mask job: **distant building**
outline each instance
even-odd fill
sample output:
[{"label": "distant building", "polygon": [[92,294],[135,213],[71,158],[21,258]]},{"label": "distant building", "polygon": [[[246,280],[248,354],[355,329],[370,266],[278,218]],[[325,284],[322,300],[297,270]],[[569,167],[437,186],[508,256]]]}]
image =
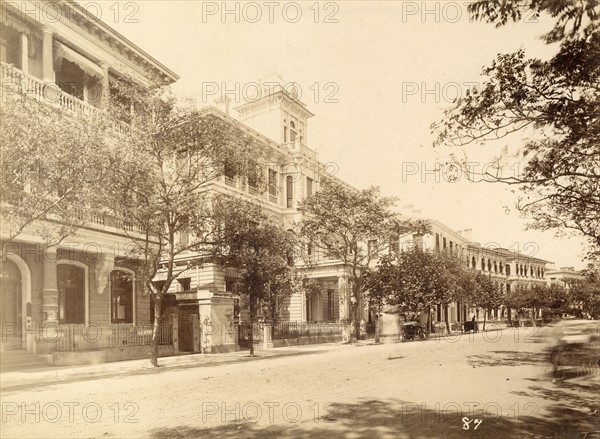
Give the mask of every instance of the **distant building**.
[{"label": "distant building", "polygon": [[553,284],[558,284],[566,288],[570,288],[571,283],[575,281],[583,280],[585,277],[581,271],[577,271],[572,267],[562,267],[558,269],[550,269],[546,271],[545,275],[545,279],[548,285]]}]

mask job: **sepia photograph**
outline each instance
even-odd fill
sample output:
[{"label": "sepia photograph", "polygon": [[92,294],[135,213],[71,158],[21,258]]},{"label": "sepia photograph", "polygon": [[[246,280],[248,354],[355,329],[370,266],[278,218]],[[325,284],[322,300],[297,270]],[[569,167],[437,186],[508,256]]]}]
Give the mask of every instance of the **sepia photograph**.
[{"label": "sepia photograph", "polygon": [[465,439],[600,439],[600,0],[301,0],[295,1],[111,0],[0,0],[0,437],[7,439],[218,439]]}]

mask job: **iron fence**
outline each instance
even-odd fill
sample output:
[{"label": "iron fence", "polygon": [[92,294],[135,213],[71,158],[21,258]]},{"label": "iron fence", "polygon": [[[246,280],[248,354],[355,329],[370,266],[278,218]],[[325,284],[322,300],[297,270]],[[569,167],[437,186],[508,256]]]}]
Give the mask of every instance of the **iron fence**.
[{"label": "iron fence", "polygon": [[[62,324],[52,330],[52,333],[41,333],[42,337],[48,341],[56,343],[56,352],[100,350],[139,346],[151,346],[153,328],[152,324],[133,325],[129,324],[116,324],[103,326],[99,325],[69,324]],[[163,324],[158,327],[158,345],[172,345],[172,324]]]}]

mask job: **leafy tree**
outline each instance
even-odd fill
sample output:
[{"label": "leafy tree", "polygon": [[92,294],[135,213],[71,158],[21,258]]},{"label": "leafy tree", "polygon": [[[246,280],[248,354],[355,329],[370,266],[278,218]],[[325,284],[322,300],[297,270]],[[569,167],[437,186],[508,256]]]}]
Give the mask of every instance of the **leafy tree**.
[{"label": "leafy tree", "polygon": [[600,318],[600,265],[589,264],[587,268],[583,272],[585,279],[574,282],[570,285],[569,293],[571,302],[574,306],[580,307],[583,312],[590,315],[592,318],[596,319]]},{"label": "leafy tree", "polygon": [[[509,21],[519,21],[525,13],[548,14],[555,19],[555,27],[543,37],[548,44],[557,43],[557,52],[548,60],[528,58],[523,50],[507,54],[500,54],[490,66],[483,69],[484,79],[480,86],[470,89],[463,98],[457,100],[453,108],[446,110],[442,121],[431,126],[437,137],[434,144],[465,145],[502,139],[514,133],[530,130],[536,135],[524,145],[522,154],[525,162],[520,175],[503,175],[501,165],[483,176],[486,181],[502,182],[520,187],[523,193],[517,204],[517,208],[532,219],[530,227],[546,230],[551,229],[558,231],[573,230],[590,239],[592,254],[600,252],[600,87],[600,32],[598,22],[600,13],[598,0],[565,1],[561,0],[483,0],[472,3],[468,8],[472,17],[502,26]],[[470,175],[468,160],[455,160]]]},{"label": "leafy tree", "polygon": [[[260,305],[265,305],[272,325],[277,320],[282,305],[287,297],[297,291],[302,283],[301,279],[296,273],[291,256],[294,252],[296,245],[296,240],[293,234],[270,222],[256,209],[253,221],[248,221],[241,225],[239,221],[227,223],[232,232],[228,234],[225,244],[227,250],[223,260],[224,264],[237,268],[239,272],[239,278],[234,288],[242,297],[244,303],[248,305],[250,327],[253,328],[257,309]],[[254,357],[253,334],[252,328],[249,333],[250,355]]]},{"label": "leafy tree", "polygon": [[361,299],[366,290],[362,274],[391,241],[410,232],[423,232],[428,228],[425,222],[402,219],[393,211],[394,199],[380,196],[378,188],[372,187],[368,189],[357,190],[347,187],[333,179],[324,179],[318,192],[304,200],[298,210],[304,215],[299,224],[299,235],[307,242],[319,249],[321,254],[341,262],[348,276],[349,289],[346,293],[350,303],[348,316],[341,317],[349,319],[350,327],[346,328],[348,340],[354,339],[359,332],[358,310]]},{"label": "leafy tree", "polygon": [[376,309],[375,343],[379,343],[380,325],[380,319],[382,307],[387,304],[392,296],[397,283],[397,267],[395,264],[396,259],[394,254],[391,253],[380,257],[375,268],[369,268],[362,273],[363,282],[367,291],[366,295],[370,308]]},{"label": "leafy tree", "polygon": [[81,225],[86,223],[97,209],[96,194],[103,189],[107,164],[103,151],[108,125],[104,119],[78,116],[66,111],[59,111],[48,102],[38,101],[27,97],[6,96],[0,107],[0,117],[2,124],[0,131],[0,179],[2,186],[0,193],[0,215],[4,223],[3,239],[11,240],[26,232],[41,238],[46,246],[55,246],[78,230]]},{"label": "leafy tree", "polygon": [[470,295],[469,300],[471,304],[484,309],[484,315],[483,330],[485,330],[486,322],[486,317],[489,310],[496,308],[504,302],[504,298],[497,284],[493,281],[489,275],[487,276],[481,273],[476,273],[474,277],[476,286]]},{"label": "leafy tree", "polygon": [[[164,87],[138,87],[125,83],[113,84],[114,93],[110,110],[114,120],[126,120],[132,128],[122,132],[107,153],[110,159],[110,190],[105,195],[105,205],[122,218],[127,218],[121,225],[130,238],[130,246],[127,256],[140,260],[139,272],[154,300],[154,328],[152,340],[151,363],[157,367],[158,342],[161,303],[174,280],[191,266],[213,261],[227,239],[227,232],[222,226],[226,220],[243,222],[247,216],[245,207],[225,200],[209,189],[211,183],[228,171],[243,177],[257,172],[253,162],[260,159],[260,150],[251,138],[234,126],[216,117],[178,103]],[[162,282],[153,282],[159,272]],[[179,262],[185,256],[186,263]]]},{"label": "leafy tree", "polygon": [[[424,308],[428,309],[439,304],[443,307],[446,326],[449,331],[448,307],[451,302],[458,300],[465,300],[473,285],[470,272],[464,269],[460,260],[450,253],[424,251],[416,246],[399,254],[396,261],[392,258],[383,258],[377,268],[380,272],[367,277],[370,281],[368,285],[376,288],[374,294],[377,299],[381,296],[386,302],[395,305],[399,305],[413,313],[417,313],[419,309]],[[427,326],[430,327],[429,312],[427,312],[428,320]]]}]

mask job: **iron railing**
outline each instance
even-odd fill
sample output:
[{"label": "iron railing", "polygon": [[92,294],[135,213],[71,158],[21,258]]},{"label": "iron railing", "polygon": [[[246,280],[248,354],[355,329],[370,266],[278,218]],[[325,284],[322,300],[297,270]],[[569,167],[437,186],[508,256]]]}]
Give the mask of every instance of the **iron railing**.
[{"label": "iron railing", "polygon": [[[138,346],[147,346],[151,345],[153,325],[149,324],[134,325],[128,324],[116,324],[104,326],[99,325],[69,324],[61,324],[50,334],[42,334],[48,341],[56,343],[56,352],[100,350]],[[158,341],[160,345],[169,345],[173,343],[172,334],[172,324],[164,324],[159,326]]]}]

